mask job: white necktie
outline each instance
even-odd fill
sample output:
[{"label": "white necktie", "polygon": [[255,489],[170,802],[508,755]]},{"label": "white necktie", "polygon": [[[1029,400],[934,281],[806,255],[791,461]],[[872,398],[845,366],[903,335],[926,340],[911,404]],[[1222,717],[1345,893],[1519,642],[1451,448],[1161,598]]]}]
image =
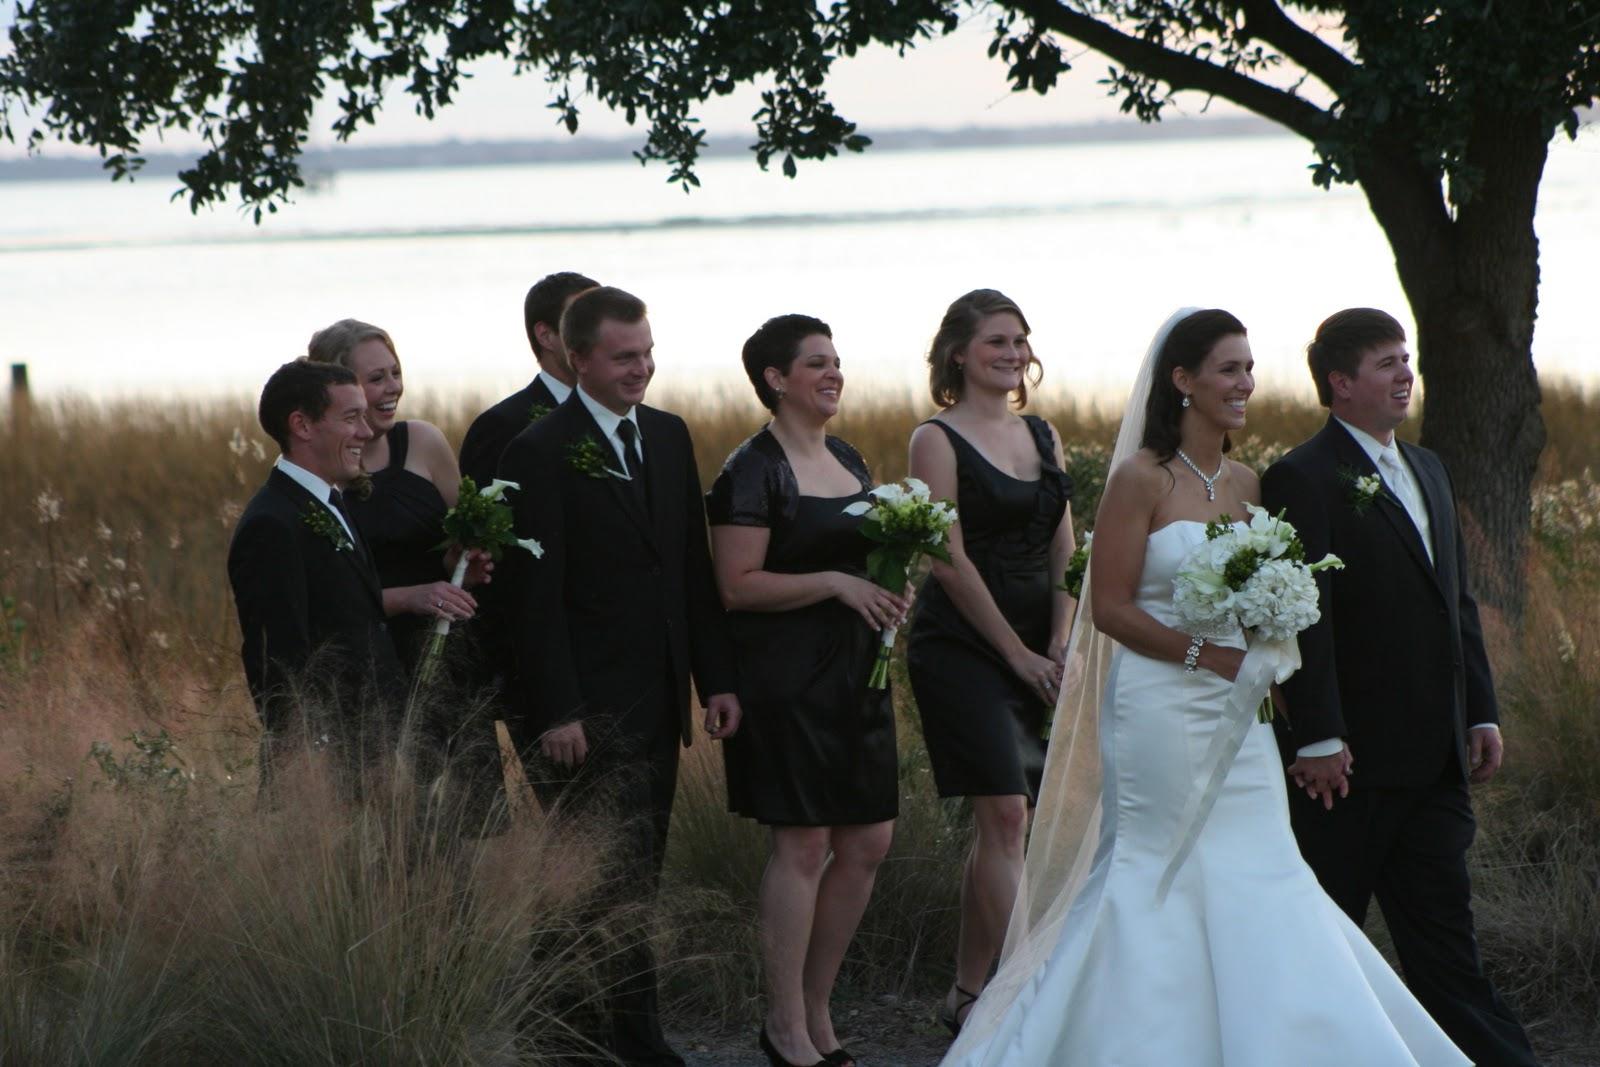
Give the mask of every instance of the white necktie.
[{"label": "white necktie", "polygon": [[1424,503],[1412,478],[1406,470],[1397,449],[1391,446],[1384,448],[1380,454],[1379,463],[1387,480],[1416,528],[1431,563],[1433,558],[1429,523]]}]

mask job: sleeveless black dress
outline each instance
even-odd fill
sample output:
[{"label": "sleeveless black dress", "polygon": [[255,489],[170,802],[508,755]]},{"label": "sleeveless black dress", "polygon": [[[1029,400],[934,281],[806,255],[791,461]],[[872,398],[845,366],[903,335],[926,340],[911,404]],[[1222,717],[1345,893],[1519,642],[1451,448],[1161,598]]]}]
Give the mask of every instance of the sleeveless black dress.
[{"label": "sleeveless black dress", "polygon": [[[898,765],[891,691],[867,688],[879,637],[854,610],[834,598],[787,612],[731,612],[730,626],[739,662],[739,697],[744,716],[739,731],[723,744],[730,810],[768,825],[823,826],[868,824],[895,818],[898,806]],[[764,428],[733,451],[706,498],[710,525],[766,526],[771,532],[763,568],[793,574],[834,570],[866,577],[865,558],[872,544],[859,533],[860,518],[844,515],[844,507],[865,497],[872,484],[865,463],[851,445],[827,437],[829,451],[862,483],[857,493],[837,498],[801,496],[790,464],[777,439]]]},{"label": "sleeveless black dress", "polygon": [[[908,667],[938,792],[942,796],[1024,795],[1036,802],[1046,745],[1040,733],[1049,708],[1011,670],[1002,657],[964,617],[937,580],[930,576],[920,591],[907,644]],[[1049,643],[1054,587],[1060,577],[1049,574],[1048,549],[1070,499],[1071,480],[1056,463],[1050,427],[1042,418],[1024,416],[1041,459],[1041,478],[1027,482],[1002,473],[952,427],[936,419],[929,421],[947,436],[956,455],[958,476],[958,512],[965,551],[982,577],[1000,611],[1028,648],[1043,656]]]},{"label": "sleeveless black dress", "polygon": [[[442,521],[448,507],[437,488],[427,478],[405,469],[409,443],[408,422],[397,422],[389,432],[390,462],[384,469],[371,473],[372,492],[365,500],[352,496],[349,506],[373,555],[380,580],[384,588],[424,584],[446,579],[440,542],[444,539]],[[424,642],[434,620],[432,616],[402,614],[389,618],[390,630],[401,661],[409,675],[413,674]]]}]

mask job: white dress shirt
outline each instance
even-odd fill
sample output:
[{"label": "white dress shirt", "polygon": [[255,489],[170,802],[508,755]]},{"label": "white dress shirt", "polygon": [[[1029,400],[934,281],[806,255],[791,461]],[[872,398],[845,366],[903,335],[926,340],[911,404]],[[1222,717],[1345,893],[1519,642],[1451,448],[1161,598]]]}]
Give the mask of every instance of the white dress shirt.
[{"label": "white dress shirt", "polygon": [[536,374],[535,381],[542,381],[545,387],[551,394],[557,405],[564,403],[572,393],[573,387],[552,376],[541,371]]},{"label": "white dress shirt", "polygon": [[628,468],[625,445],[617,431],[618,426],[625,419],[633,424],[635,432],[635,444],[639,458],[643,460],[643,439],[639,429],[635,408],[630,408],[626,415],[619,416],[594,399],[580,385],[575,389],[581,401],[595,419],[616,454],[621,472],[626,472]]},{"label": "white dress shirt", "polygon": [[[1337,417],[1336,418],[1369,457],[1416,527],[1430,561],[1434,559],[1432,531],[1423,495],[1414,473],[1391,438],[1390,443],[1384,444],[1366,432]],[[1301,747],[1296,751],[1299,756],[1312,758],[1333,755],[1343,750],[1342,738],[1331,738]],[[1495,723],[1476,724],[1472,729],[1499,729]]]},{"label": "white dress shirt", "polygon": [[339,510],[331,505],[331,492],[335,487],[311,472],[280,455],[275,464],[278,469],[304,488],[316,499],[321,502],[340,523],[354,544],[358,543],[355,533]]}]

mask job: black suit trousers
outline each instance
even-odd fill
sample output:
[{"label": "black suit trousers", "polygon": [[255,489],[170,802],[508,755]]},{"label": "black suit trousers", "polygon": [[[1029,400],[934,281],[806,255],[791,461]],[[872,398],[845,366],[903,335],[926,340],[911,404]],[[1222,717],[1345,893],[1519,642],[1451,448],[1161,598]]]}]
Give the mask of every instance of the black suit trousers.
[{"label": "black suit trousers", "polygon": [[1362,788],[1356,786],[1329,811],[1298,788],[1290,791],[1290,817],[1303,854],[1327,893],[1358,926],[1362,925],[1375,895],[1394,943],[1408,987],[1444,1031],[1478,1067],[1523,1067],[1538,1063],[1521,1025],[1485,976],[1474,932],[1466,856],[1476,830],[1468,789],[1452,762],[1438,782],[1424,787]]},{"label": "black suit trousers", "polygon": [[601,977],[606,989],[604,1018],[573,1021],[624,1064],[659,1067],[683,1063],[669,1045],[659,1024],[659,999],[655,957],[644,930],[634,925],[640,914],[648,914],[659,886],[676,783],[680,743],[670,683],[664,676],[657,691],[643,697],[627,716],[615,721],[584,720],[590,752],[583,766],[572,769],[558,768],[532,750],[524,757],[536,794],[549,817],[578,824],[592,819],[598,833],[613,833],[602,861],[606,890],[594,903],[592,920],[603,923],[606,914],[618,909],[640,909],[622,922],[626,940],[609,958]]}]

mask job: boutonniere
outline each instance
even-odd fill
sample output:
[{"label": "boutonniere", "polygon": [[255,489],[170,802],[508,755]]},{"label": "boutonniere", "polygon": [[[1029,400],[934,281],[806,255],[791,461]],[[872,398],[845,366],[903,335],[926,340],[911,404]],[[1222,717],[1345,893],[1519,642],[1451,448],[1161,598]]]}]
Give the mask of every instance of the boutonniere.
[{"label": "boutonniere", "polygon": [[1349,488],[1350,505],[1355,514],[1359,516],[1363,515],[1384,492],[1384,485],[1380,476],[1375,473],[1363,475],[1350,468],[1342,468],[1340,473]]},{"label": "boutonniere", "polygon": [[528,408],[528,420],[530,423],[539,421],[554,410],[550,405],[544,404],[539,402],[535,402]]},{"label": "boutonniere", "polygon": [[592,478],[603,479],[609,477],[631,482],[631,477],[626,472],[612,467],[608,464],[606,452],[595,438],[585,436],[571,443],[568,447],[568,464],[576,472]]},{"label": "boutonniere", "polygon": [[332,544],[336,552],[349,550],[354,548],[349,536],[342,524],[329,509],[313,501],[306,504],[302,513],[303,521],[312,531],[325,538]]}]

